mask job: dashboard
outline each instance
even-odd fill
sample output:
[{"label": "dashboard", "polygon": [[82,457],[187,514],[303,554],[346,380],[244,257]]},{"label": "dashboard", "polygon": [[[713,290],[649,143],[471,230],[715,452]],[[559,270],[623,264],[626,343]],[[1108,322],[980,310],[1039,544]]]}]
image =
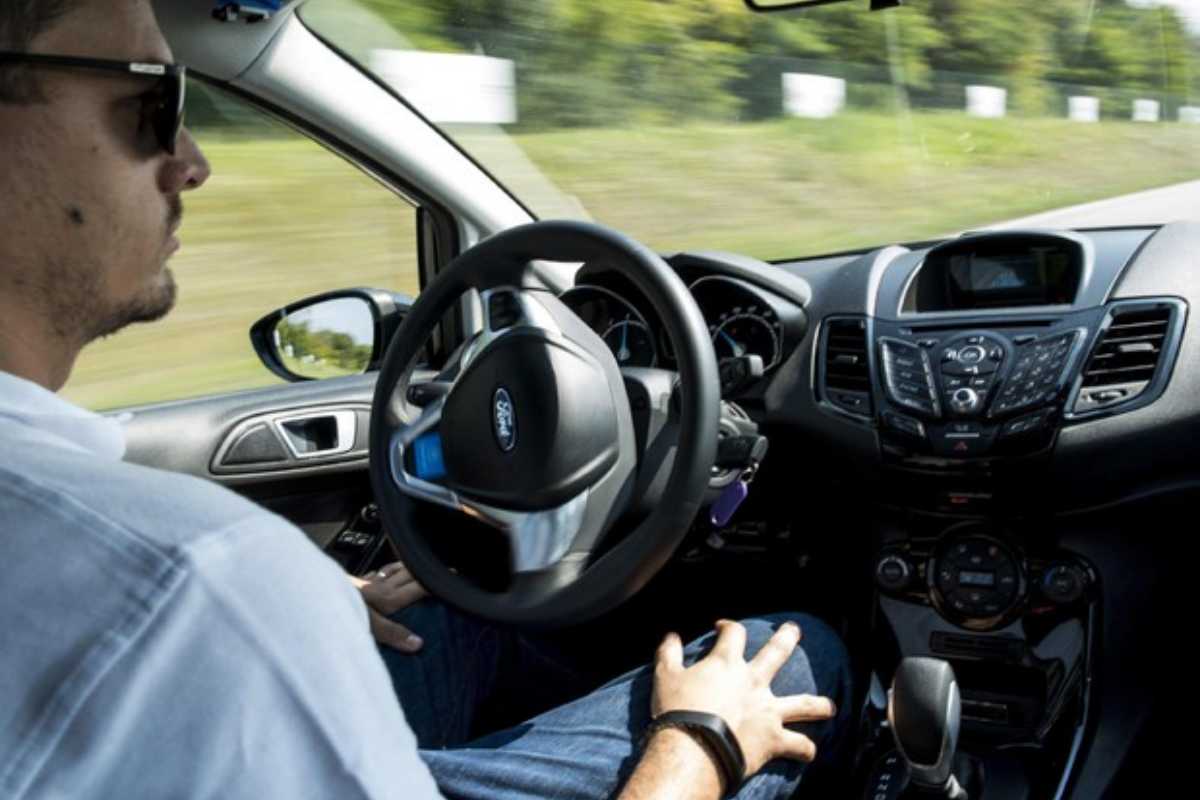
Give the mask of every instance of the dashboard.
[{"label": "dashboard", "polygon": [[[1200,222],[1147,227],[980,232],[948,239],[772,264],[728,253],[684,253],[668,257],[701,309],[721,365],[755,359],[762,364],[754,380],[722,385],[725,402],[742,410],[771,445],[755,476],[755,492],[734,521],[699,520],[703,546],[714,552],[766,552],[772,560],[798,557],[775,543],[786,540],[832,576],[825,588],[835,595],[869,574],[875,585],[868,636],[873,675],[888,675],[902,656],[934,657],[952,662],[961,691],[963,746],[990,764],[997,744],[1025,749],[1032,791],[1007,790],[991,771],[997,796],[1060,796],[1073,779],[1091,786],[1071,796],[1100,796],[1113,743],[1128,741],[1129,712],[1149,706],[1148,692],[1133,700],[1128,687],[1147,684],[1154,660],[1141,672],[1113,653],[1147,651],[1164,604],[1146,588],[1167,583],[1171,560],[1178,561],[1179,522],[1193,512],[1200,483],[1200,333],[1188,317],[1200,298]],[[602,265],[585,265],[563,300],[603,337],[620,363],[673,368],[672,350],[651,303]],[[902,784],[880,762],[868,783],[872,796]],[[1110,746],[1080,759],[1090,728]]]},{"label": "dashboard", "polygon": [[[720,362],[755,361],[752,379],[723,387],[725,399],[738,402],[771,433],[828,446],[827,467],[861,482],[880,501],[959,515],[1029,507],[1080,508],[1111,500],[1118,494],[1152,489],[1150,483],[1192,474],[1192,459],[1178,449],[1178,437],[1200,435],[1200,373],[1178,367],[1200,357],[1200,339],[1187,326],[1190,304],[1200,301],[1200,271],[1192,268],[1193,254],[1200,249],[1200,224],[1177,223],[1165,226],[1079,231],[1016,231],[975,233],[924,245],[897,246],[775,265],[728,253],[684,253],[667,257],[698,302]],[[673,349],[653,308],[635,287],[601,265],[585,265],[562,300],[603,337],[622,366],[674,367]]]},{"label": "dashboard", "polygon": [[[770,283],[771,266],[736,256],[724,255],[711,257],[677,256],[668,260],[686,282],[706,322],[714,350],[722,365],[741,363],[749,365],[748,379],[722,385],[727,399],[760,394],[786,356],[796,348],[807,333],[807,318],[802,307],[806,294]],[[676,368],[674,348],[660,319],[649,302],[626,278],[599,265],[587,265],[577,277],[576,285],[562,294],[559,298],[604,339],[621,367]],[[747,271],[760,268],[759,274]]]}]

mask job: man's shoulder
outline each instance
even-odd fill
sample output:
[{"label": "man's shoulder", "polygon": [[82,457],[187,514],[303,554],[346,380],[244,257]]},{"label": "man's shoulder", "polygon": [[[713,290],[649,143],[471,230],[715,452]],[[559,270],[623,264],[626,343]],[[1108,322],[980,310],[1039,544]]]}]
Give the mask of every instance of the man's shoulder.
[{"label": "man's shoulder", "polygon": [[[0,463],[0,517],[13,523],[0,539],[0,606],[9,609],[4,648],[0,648],[0,796],[21,795],[38,777],[123,774],[107,757],[64,750],[68,728],[84,726],[83,741],[100,741],[131,707],[140,709],[137,715],[157,713],[147,697],[163,699],[178,689],[175,676],[238,686],[237,695],[258,692],[268,706],[277,704],[277,681],[306,699],[320,696],[319,679],[303,672],[312,654],[332,639],[366,626],[361,601],[331,563],[293,526],[213,483],[125,463],[89,461],[86,455],[62,451]],[[200,739],[221,725],[205,708],[217,705],[221,687],[204,685],[185,711],[176,707],[169,739]],[[121,736],[164,759],[162,781],[181,763],[173,750],[158,748],[135,726]],[[155,768],[148,763],[124,778],[137,783]],[[349,651],[369,656],[369,641]],[[164,735],[160,718],[150,739]],[[238,674],[251,684],[232,683]]]},{"label": "man's shoulder", "polygon": [[123,462],[98,461],[80,453],[49,448],[37,455],[0,464],[0,509],[13,523],[38,527],[57,526],[66,533],[83,535],[103,529],[133,539],[153,549],[163,551],[184,547],[243,523],[274,527],[281,523],[278,518],[230,490],[203,479]]}]

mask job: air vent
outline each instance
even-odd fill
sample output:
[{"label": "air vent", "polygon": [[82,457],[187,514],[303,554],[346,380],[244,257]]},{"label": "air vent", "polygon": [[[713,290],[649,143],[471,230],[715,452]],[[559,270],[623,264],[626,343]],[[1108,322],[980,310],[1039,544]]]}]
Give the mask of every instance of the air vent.
[{"label": "air vent", "polygon": [[871,389],[866,322],[862,319],[834,319],[826,322],[823,357],[824,385],[824,394],[827,400],[842,409],[863,416],[871,414],[870,393]]},{"label": "air vent", "polygon": [[1077,414],[1095,411],[1126,403],[1142,395],[1154,380],[1163,361],[1163,356],[1170,346],[1173,311],[1172,305],[1161,303],[1152,305],[1140,304],[1114,308],[1084,368],[1079,393],[1073,411]]}]

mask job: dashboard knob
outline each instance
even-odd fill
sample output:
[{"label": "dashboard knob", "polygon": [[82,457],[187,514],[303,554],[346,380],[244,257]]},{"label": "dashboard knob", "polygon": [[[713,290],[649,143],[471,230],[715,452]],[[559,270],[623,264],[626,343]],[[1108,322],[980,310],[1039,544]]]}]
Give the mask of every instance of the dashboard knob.
[{"label": "dashboard knob", "polygon": [[1079,568],[1068,564],[1056,564],[1047,569],[1042,578],[1041,587],[1042,593],[1052,602],[1063,605],[1073,603],[1082,596],[1086,587],[1086,577]]},{"label": "dashboard knob", "polygon": [[886,591],[900,591],[907,587],[912,577],[912,569],[906,558],[893,553],[883,555],[877,563],[875,573],[877,584]]},{"label": "dashboard knob", "polygon": [[980,405],[980,399],[978,394],[975,390],[968,388],[959,388],[952,393],[950,400],[951,408],[956,412],[962,414],[972,413],[978,409]]}]

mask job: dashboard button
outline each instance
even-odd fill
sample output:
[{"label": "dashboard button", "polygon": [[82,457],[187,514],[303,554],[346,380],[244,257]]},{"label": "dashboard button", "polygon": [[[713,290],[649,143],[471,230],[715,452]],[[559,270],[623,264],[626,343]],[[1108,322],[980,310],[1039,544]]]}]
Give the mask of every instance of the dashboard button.
[{"label": "dashboard button", "polygon": [[1049,413],[1044,411],[1033,414],[1023,416],[1005,423],[1000,430],[1000,437],[1015,436],[1040,430],[1048,419]]},{"label": "dashboard button", "polygon": [[952,362],[957,360],[958,352],[955,348],[946,348],[942,354],[942,362]]},{"label": "dashboard button", "polygon": [[887,356],[891,364],[901,370],[919,370],[923,371],[923,364],[920,358],[909,355],[889,352]]},{"label": "dashboard button", "polygon": [[[990,451],[995,434],[982,429],[976,434],[956,434],[946,429],[930,435],[934,453],[946,457],[963,458],[978,457],[986,454]],[[961,559],[958,563],[963,566]]]},{"label": "dashboard button", "polygon": [[969,345],[977,345],[983,343],[985,337],[979,336],[970,336],[965,339],[965,342]]},{"label": "dashboard button", "polygon": [[949,392],[964,387],[968,385],[968,381],[965,377],[951,376],[946,376],[943,381],[944,389]]},{"label": "dashboard button", "polygon": [[931,349],[937,346],[939,340],[933,339],[923,339],[918,341],[918,346],[924,349]]},{"label": "dashboard button", "polygon": [[836,405],[846,410],[856,413],[862,413],[868,411],[870,406],[868,394],[862,393],[837,392],[830,393],[830,400]]},{"label": "dashboard button", "polygon": [[920,439],[924,439],[926,435],[925,426],[919,421],[907,416],[888,411],[883,414],[882,418],[886,426],[891,429]]},{"label": "dashboard button", "polygon": [[987,391],[991,388],[992,382],[992,377],[976,377],[970,379],[969,384],[970,388],[977,390]]},{"label": "dashboard button", "polygon": [[983,361],[987,355],[986,351],[981,347],[977,345],[971,345],[960,350],[957,357],[957,361],[963,364],[970,365],[977,364]]}]

